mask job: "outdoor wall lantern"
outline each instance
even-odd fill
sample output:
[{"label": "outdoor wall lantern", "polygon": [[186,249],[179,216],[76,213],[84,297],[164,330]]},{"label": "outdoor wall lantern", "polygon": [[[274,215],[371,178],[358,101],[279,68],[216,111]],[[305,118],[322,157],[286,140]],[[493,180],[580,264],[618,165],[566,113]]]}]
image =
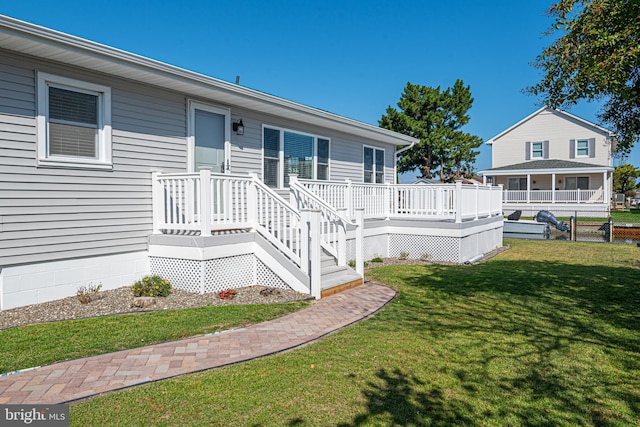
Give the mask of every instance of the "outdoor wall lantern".
[{"label": "outdoor wall lantern", "polygon": [[561,184],[562,183],[562,179],[558,179],[558,183]]},{"label": "outdoor wall lantern", "polygon": [[237,135],[244,135],[244,129],[245,129],[242,118],[232,124],[233,131],[236,132]]}]

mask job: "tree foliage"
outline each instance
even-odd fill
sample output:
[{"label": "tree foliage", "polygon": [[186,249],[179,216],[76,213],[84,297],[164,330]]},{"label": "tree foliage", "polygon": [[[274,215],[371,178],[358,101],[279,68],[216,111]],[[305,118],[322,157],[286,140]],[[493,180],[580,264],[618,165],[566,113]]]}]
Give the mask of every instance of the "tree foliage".
[{"label": "tree foliage", "polygon": [[640,0],[558,0],[547,12],[555,20],[548,34],[560,34],[558,38],[537,57],[533,65],[542,71],[542,81],[536,85],[527,89],[530,94],[542,95],[544,103],[552,107],[567,108],[581,100],[607,100],[598,117],[618,134],[618,149],[626,153],[640,136]]},{"label": "tree foliage", "polygon": [[468,111],[473,103],[469,86],[464,86],[463,81],[458,79],[451,88],[444,89],[417,85],[408,82],[397,104],[398,109],[389,106],[378,122],[381,127],[412,136],[420,140],[414,147],[402,153],[398,161],[398,172],[409,172],[417,169],[420,173],[419,177],[432,178],[438,172],[441,180],[454,179],[473,172],[473,164],[479,151],[475,150],[482,144],[481,138],[461,131],[469,121]]},{"label": "tree foliage", "polygon": [[616,193],[623,193],[627,196],[632,196],[636,189],[640,188],[640,184],[637,183],[637,180],[640,176],[640,170],[629,164],[624,164],[616,167],[613,173],[613,191]]}]

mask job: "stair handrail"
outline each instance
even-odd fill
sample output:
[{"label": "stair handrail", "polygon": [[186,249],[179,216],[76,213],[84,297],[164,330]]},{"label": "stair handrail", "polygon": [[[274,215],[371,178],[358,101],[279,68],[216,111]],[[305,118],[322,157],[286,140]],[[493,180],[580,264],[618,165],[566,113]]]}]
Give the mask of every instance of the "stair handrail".
[{"label": "stair handrail", "polygon": [[[251,202],[256,204],[249,209],[254,210],[255,226],[256,230],[264,237],[273,244],[299,267],[302,268],[301,255],[301,246],[305,243],[301,241],[300,223],[301,219],[300,212],[297,210],[288,202],[259,179],[256,174],[250,173],[256,193]],[[285,213],[285,217],[279,214],[275,218],[265,213],[272,213],[275,209],[279,209]],[[265,201],[275,203],[269,208],[263,204],[264,200]],[[260,198],[262,193],[267,199]],[[282,220],[279,222],[273,222],[278,219]]]},{"label": "stair handrail", "polygon": [[338,265],[342,266],[347,264],[346,253],[346,233],[349,226],[356,228],[360,226],[357,222],[352,222],[334,208],[298,182],[297,177],[293,173],[290,177],[290,191],[297,205],[297,210],[306,209],[316,209],[320,210],[323,224],[321,227],[321,245],[326,251],[337,259]]}]

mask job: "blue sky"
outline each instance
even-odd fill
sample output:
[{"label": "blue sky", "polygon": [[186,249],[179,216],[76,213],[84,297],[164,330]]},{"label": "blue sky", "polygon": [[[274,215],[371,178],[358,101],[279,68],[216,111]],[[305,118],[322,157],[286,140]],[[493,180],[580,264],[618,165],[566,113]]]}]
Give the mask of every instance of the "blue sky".
[{"label": "blue sky", "polygon": [[[466,130],[486,140],[540,108],[539,99],[522,93],[522,89],[539,81],[538,71],[528,64],[552,41],[543,35],[551,21],[544,14],[552,1],[495,0],[490,2],[469,0],[380,1],[376,0],[270,1],[123,1],[95,2],[64,0],[3,2],[0,13],[232,82],[238,74],[242,85],[375,125],[389,104],[395,106],[407,81],[420,85],[449,87],[459,78],[471,87],[474,102]],[[597,124],[598,105],[584,102],[568,111]],[[483,144],[476,166],[477,170],[491,167],[491,148]],[[629,162],[640,167],[640,146],[629,157]]]}]

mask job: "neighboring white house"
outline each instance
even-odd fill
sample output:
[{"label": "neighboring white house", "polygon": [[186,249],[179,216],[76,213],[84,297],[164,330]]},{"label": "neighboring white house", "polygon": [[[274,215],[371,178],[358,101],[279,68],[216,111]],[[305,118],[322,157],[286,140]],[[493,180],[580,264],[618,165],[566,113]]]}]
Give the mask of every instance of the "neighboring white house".
[{"label": "neighboring white house", "polygon": [[604,217],[609,214],[612,189],[612,152],[615,148],[615,136],[611,131],[563,111],[543,107],[487,141],[492,148],[492,168],[479,172],[494,184],[503,186],[503,207],[506,214],[522,209],[524,215],[533,215],[540,210],[548,210],[557,215],[568,216],[577,212],[582,216]]},{"label": "neighboring white house", "polygon": [[428,187],[395,185],[395,161],[398,148],[416,143],[414,138],[311,107],[12,18],[0,15],[0,310],[74,295],[80,285],[101,283],[104,290],[126,285],[148,273],[160,273],[182,289],[207,292],[256,284],[291,288],[320,297],[321,292],[334,286],[361,282],[363,257],[394,256],[406,251],[417,258],[426,253],[436,260],[462,262],[501,245],[502,218],[499,192],[488,186],[447,185]]}]

